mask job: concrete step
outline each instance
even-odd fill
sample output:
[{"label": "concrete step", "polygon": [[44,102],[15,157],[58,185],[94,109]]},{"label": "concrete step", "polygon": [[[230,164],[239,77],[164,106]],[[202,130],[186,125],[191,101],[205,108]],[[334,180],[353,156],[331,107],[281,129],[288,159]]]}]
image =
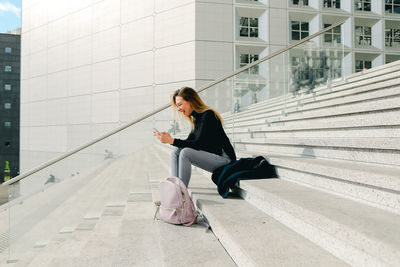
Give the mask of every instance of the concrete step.
[{"label": "concrete step", "polygon": [[246,120],[236,121],[232,124],[225,123],[225,128],[229,129],[233,127],[245,127],[257,124],[268,124],[279,123],[281,124],[285,122],[296,121],[308,119],[313,119],[330,117],[348,115],[352,114],[357,115],[357,114],[366,113],[388,111],[394,110],[400,112],[400,95],[392,95],[381,99],[374,98],[370,100],[352,103],[337,104],[330,106],[322,107],[315,109],[296,110],[285,114],[279,114],[280,112],[275,113],[269,117],[260,117],[256,118],[248,117]]},{"label": "concrete step", "polygon": [[[146,168],[149,162],[149,154],[142,150],[136,159],[136,164],[132,170],[128,162],[124,162],[125,167],[130,173],[124,173],[131,181],[135,180],[132,188],[129,182],[125,181],[126,190],[132,189],[130,193],[124,196],[125,202],[118,202],[121,196],[113,202],[107,204],[99,214],[86,214],[74,228],[68,227],[69,231],[59,233],[49,241],[38,251],[29,250],[15,266],[137,266],[182,266],[204,264],[212,266],[234,266],[233,262],[212,233],[204,233],[205,228],[200,225],[184,228],[159,221],[152,221],[155,210],[152,197],[150,183],[150,170],[154,176],[161,170],[165,172],[163,168]],[[116,188],[109,187],[110,192],[119,192],[118,178],[114,176]],[[176,257],[183,247],[190,248],[183,257]]]},{"label": "concrete step", "polygon": [[[348,96],[337,96],[333,93],[329,95],[329,98],[316,98],[308,99],[305,101],[298,101],[284,104],[280,103],[277,103],[276,107],[268,106],[256,112],[249,112],[237,113],[235,117],[233,117],[229,120],[225,120],[225,124],[236,123],[251,119],[271,118],[282,115],[282,110],[283,108],[286,116],[297,113],[309,111],[323,110],[329,107],[339,107],[362,103],[368,101],[374,101],[378,99],[393,97],[399,95],[400,79],[396,79],[396,87],[385,84],[386,87],[367,91],[357,88],[360,93],[355,92]],[[377,83],[370,86],[374,86],[377,87]]]},{"label": "concrete step", "polygon": [[400,62],[400,61],[395,61],[390,63],[382,65],[360,72],[349,75],[346,79],[347,82],[351,82],[364,79],[366,77],[376,77],[391,72],[395,72],[399,70]]},{"label": "concrete step", "polygon": [[[81,224],[82,218],[87,218],[92,219],[100,216],[106,202],[111,195],[109,186],[114,174],[119,174],[114,170],[119,169],[121,162],[114,161],[112,164],[106,164],[102,171],[97,173],[92,173],[88,176],[77,176],[73,179],[80,179],[82,183],[79,183],[70,188],[66,188],[67,181],[54,185],[53,187],[39,194],[34,195],[27,199],[20,205],[16,206],[11,209],[11,214],[16,214],[11,217],[11,231],[19,233],[11,243],[11,255],[12,259],[20,260],[20,256],[33,248],[37,247],[38,242],[42,246],[46,246],[50,239],[58,233],[70,233]],[[45,209],[41,202],[47,202],[51,209]]]},{"label": "concrete step", "polygon": [[[82,174],[46,188],[42,191],[26,198],[19,198],[10,203],[6,210],[0,214],[1,220],[7,220],[7,224],[3,224],[7,227],[5,230],[9,230],[12,237],[10,244],[11,259],[16,260],[26,251],[34,247],[37,242],[50,239],[56,233],[67,223],[74,225],[76,224],[76,216],[82,216],[75,208],[57,209],[60,207],[67,207],[70,203],[74,203],[73,193],[78,195],[85,192],[85,188],[93,182],[90,176]],[[7,250],[4,256],[8,257],[8,250]],[[10,230],[8,227],[10,224]]]},{"label": "concrete step", "polygon": [[400,126],[381,126],[379,127],[346,128],[342,129],[335,128],[317,129],[311,129],[305,130],[299,129],[275,131],[271,129],[272,131],[265,130],[261,131],[256,130],[249,132],[248,129],[237,129],[234,131],[226,131],[229,136],[230,134],[232,138],[272,138],[270,139],[279,138],[400,138]]},{"label": "concrete step", "polygon": [[[213,231],[238,266],[346,266],[346,264],[320,248],[314,244],[276,221],[248,203],[239,198],[222,199],[218,194],[215,186],[209,178],[197,172],[193,172],[189,187],[193,199],[197,206],[207,218],[211,226]],[[164,161],[165,171],[169,170],[169,153],[168,149],[157,147],[155,153],[158,153],[158,158]]]},{"label": "concrete step", "polygon": [[392,72],[384,73],[373,79],[368,79],[366,78],[362,79],[357,83],[345,83],[328,88],[318,88],[311,94],[292,96],[294,95],[288,95],[266,100],[250,106],[246,109],[238,113],[232,114],[226,114],[225,118],[227,122],[234,118],[239,118],[248,114],[256,114],[261,113],[266,109],[271,109],[275,107],[275,109],[281,109],[285,106],[289,108],[295,106],[300,106],[310,102],[318,102],[351,96],[384,89],[399,85],[398,73],[392,70]]},{"label": "concrete step", "polygon": [[141,158],[140,154],[131,156],[123,157],[106,164],[102,171],[86,176],[76,176],[72,179],[77,179],[82,183],[77,183],[73,187],[67,188],[68,180],[62,182],[38,194],[33,195],[26,199],[22,203],[11,208],[11,232],[14,236],[11,245],[11,253],[12,259],[18,259],[21,254],[30,249],[40,240],[49,240],[57,233],[72,232],[80,223],[83,217],[98,218],[101,214],[104,208],[107,203],[118,203],[122,201],[126,201],[127,193],[129,189],[130,174],[138,167],[136,158]]},{"label": "concrete step", "polygon": [[207,218],[215,234],[226,249],[235,261],[238,266],[345,266],[346,264],[298,234],[284,226],[258,209],[252,206],[239,198],[231,197],[227,199],[222,199],[216,191],[215,185],[211,182],[209,178],[201,175],[193,175],[191,182],[190,189],[192,196],[198,207]]},{"label": "concrete step", "polygon": [[278,138],[274,139],[270,138],[240,138],[236,137],[231,140],[235,143],[235,148],[243,150],[260,152],[264,154],[277,154],[294,155],[302,157],[321,158],[330,158],[343,160],[385,164],[390,165],[400,166],[400,139],[398,138],[311,138]]},{"label": "concrete step", "polygon": [[400,152],[396,150],[367,149],[339,147],[308,146],[304,145],[300,146],[294,145],[276,144],[272,145],[264,144],[249,144],[235,143],[235,149],[251,151],[263,154],[275,154],[292,156],[307,157],[322,159],[328,159],[345,160],[353,162],[359,162],[398,166],[400,161]]},{"label": "concrete step", "polygon": [[400,226],[400,216],[386,211],[336,196],[279,179],[267,179],[265,180],[257,180],[241,181],[241,196],[273,218],[302,235],[351,265],[358,266],[397,266],[400,259],[400,234],[398,230]]},{"label": "concrete step", "polygon": [[362,81],[362,83],[353,84],[346,84],[327,89],[321,89],[316,91],[311,94],[290,96],[290,94],[266,100],[249,106],[249,108],[234,114],[227,114],[226,118],[228,121],[234,117],[239,117],[244,116],[247,114],[256,114],[261,112],[266,109],[287,107],[304,105],[311,102],[319,102],[333,100],[339,98],[343,99],[360,95],[377,91],[381,91],[393,87],[398,87],[399,85],[398,73],[394,72],[383,76],[369,83]]},{"label": "concrete step", "polygon": [[337,104],[323,108],[323,107],[316,109],[305,110],[297,112],[288,113],[285,118],[274,119],[270,120],[272,123],[276,121],[287,121],[303,119],[308,118],[325,117],[339,115],[359,113],[367,112],[371,112],[400,109],[400,105],[399,102],[400,98],[400,94],[396,95],[391,95],[387,97],[381,98],[376,98],[359,102],[351,103]]},{"label": "concrete step", "polygon": [[[306,158],[277,155],[264,155],[275,166],[280,179],[289,180],[296,183],[311,187],[357,201],[396,213],[400,215],[400,167],[390,167],[372,164],[333,160]],[[246,157],[259,155],[260,153],[237,151],[238,157]]]},{"label": "concrete step", "polygon": [[[353,113],[335,114],[331,116],[322,117],[310,117],[298,118],[295,120],[284,120],[282,117],[281,121],[267,122],[262,120],[250,121],[239,125],[235,124],[234,127],[226,127],[226,131],[229,133],[236,131],[242,132],[263,131],[274,132],[281,131],[304,130],[338,129],[340,130],[347,129],[355,129],[363,127],[374,127],[391,126],[395,127],[400,125],[400,119],[398,110],[385,109],[375,112]],[[318,116],[318,114],[314,115]]]},{"label": "concrete step", "polygon": [[369,150],[369,151],[376,150],[391,150],[400,151],[400,138],[393,137],[391,138],[380,138],[376,137],[362,138],[355,138],[345,137],[341,138],[337,137],[327,138],[316,138],[318,137],[310,138],[264,138],[266,137],[241,138],[236,136],[232,141],[236,144],[253,145],[251,144],[264,145],[266,146],[271,145],[300,146],[301,147],[323,147],[335,149],[346,148],[355,148]]}]

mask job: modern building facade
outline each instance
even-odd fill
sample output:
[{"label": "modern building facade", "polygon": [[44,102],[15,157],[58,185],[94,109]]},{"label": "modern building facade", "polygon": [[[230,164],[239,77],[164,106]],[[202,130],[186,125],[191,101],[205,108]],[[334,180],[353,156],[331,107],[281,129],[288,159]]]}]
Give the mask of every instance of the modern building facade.
[{"label": "modern building facade", "polygon": [[1,171],[0,178],[0,182],[4,182],[4,177],[8,178],[17,176],[19,172],[19,163],[20,137],[19,133],[20,111],[20,45],[20,35],[12,34],[0,34],[0,165]]},{"label": "modern building facade", "polygon": [[[265,66],[268,71],[263,71],[261,75],[258,69],[252,69],[254,77],[250,78],[259,81],[253,90],[259,92],[259,98],[265,98],[265,95],[279,95],[284,87],[290,88],[291,80],[279,75],[286,69],[291,77],[299,78],[306,76],[303,66],[314,68],[312,78],[316,80],[323,80],[326,75],[333,79],[366,69],[395,61],[400,59],[400,2],[393,0],[317,0],[257,1],[237,0],[234,4],[235,31],[234,50],[234,64],[236,68],[240,67],[276,51],[340,21],[346,21],[343,25],[313,40],[308,44],[292,50],[284,59],[280,58],[270,66]],[[323,61],[329,61],[329,68],[323,69],[322,65]],[[279,68],[275,67],[278,65],[286,65]],[[236,85],[240,89],[240,82]],[[249,90],[245,88],[244,93]],[[264,96],[260,97],[261,92]]]},{"label": "modern building facade", "polygon": [[[314,40],[314,45],[321,51],[325,48],[334,55],[318,53],[314,56],[327,56],[335,62],[332,77],[339,77],[364,69],[400,59],[400,18],[398,1],[394,0],[265,0],[256,1],[236,0],[197,1],[193,0],[146,1],[128,0],[64,0],[56,1],[31,0],[22,2],[21,144],[21,170],[26,170],[168,102],[173,90],[185,86],[199,87],[231,71],[274,52],[341,20],[345,20],[344,25]],[[296,71],[296,67],[302,64],[306,47],[302,47],[287,54],[286,64],[281,67],[274,63],[250,70],[238,78],[257,80],[250,96],[241,85],[240,79],[221,85],[219,89],[209,92],[208,103],[212,106],[233,105],[224,101],[232,94],[240,101],[256,102],[264,96],[282,95],[282,85],[290,81],[281,77],[286,69],[290,72]],[[162,125],[162,115],[144,123],[98,147],[99,161],[106,149],[116,154],[134,149],[133,143],[147,144],[152,141],[151,131],[154,122],[160,130],[167,129],[169,125]]]}]

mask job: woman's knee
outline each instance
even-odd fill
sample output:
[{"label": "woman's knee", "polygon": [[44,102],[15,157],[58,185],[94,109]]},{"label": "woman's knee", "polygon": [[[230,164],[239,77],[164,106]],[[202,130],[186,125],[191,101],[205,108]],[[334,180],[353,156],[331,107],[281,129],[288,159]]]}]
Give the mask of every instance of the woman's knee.
[{"label": "woman's knee", "polygon": [[190,161],[191,156],[193,153],[193,151],[197,151],[191,148],[186,148],[188,147],[181,149],[179,156],[180,158],[185,159],[189,159]]}]

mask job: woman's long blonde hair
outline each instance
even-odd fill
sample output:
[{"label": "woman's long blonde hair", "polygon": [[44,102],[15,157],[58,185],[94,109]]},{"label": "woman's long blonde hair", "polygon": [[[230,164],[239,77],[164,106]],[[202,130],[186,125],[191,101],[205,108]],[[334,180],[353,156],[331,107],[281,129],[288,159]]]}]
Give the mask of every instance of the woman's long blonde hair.
[{"label": "woman's long blonde hair", "polygon": [[[195,90],[189,87],[182,87],[182,88],[175,91],[172,98],[172,105],[177,111],[177,107],[175,98],[178,96],[182,97],[184,100],[189,102],[193,110],[198,113],[202,113],[208,110],[209,110],[213,111],[215,115],[220,121],[223,126],[223,120],[219,113],[214,110],[205,104]],[[190,116],[188,117],[187,117],[190,122],[192,126],[194,125],[193,118],[194,117]]]}]

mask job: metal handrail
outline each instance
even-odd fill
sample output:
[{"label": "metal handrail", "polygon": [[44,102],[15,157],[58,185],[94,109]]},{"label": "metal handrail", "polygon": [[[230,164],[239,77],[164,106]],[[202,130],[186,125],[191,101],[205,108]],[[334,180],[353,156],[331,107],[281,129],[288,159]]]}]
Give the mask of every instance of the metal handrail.
[{"label": "metal handrail", "polygon": [[[24,173],[17,176],[2,184],[3,185],[10,185],[27,177],[74,154],[88,147],[113,135],[125,129],[170,107],[170,102],[126,124],[118,127],[113,130],[77,147],[58,156],[53,159],[43,163],[36,167]],[[273,53],[265,57],[251,63],[247,65],[208,84],[204,86],[197,90],[197,92],[201,92],[242,72],[252,67],[272,58],[281,54],[326,32],[331,30],[336,27],[341,25],[347,20],[343,20],[324,29],[303,39]]]}]

